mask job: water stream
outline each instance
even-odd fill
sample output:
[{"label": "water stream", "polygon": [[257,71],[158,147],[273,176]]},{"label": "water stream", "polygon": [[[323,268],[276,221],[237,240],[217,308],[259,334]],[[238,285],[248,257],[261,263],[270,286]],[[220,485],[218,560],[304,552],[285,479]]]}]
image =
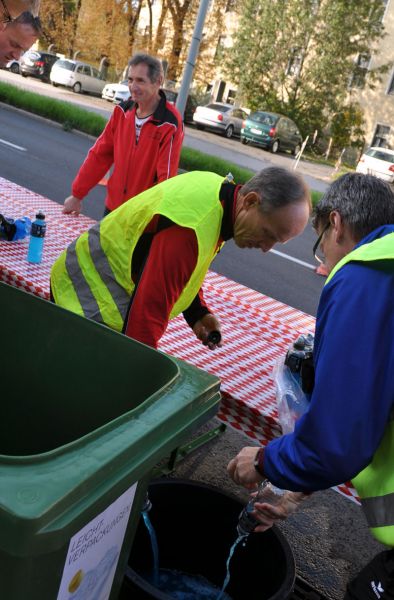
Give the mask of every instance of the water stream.
[{"label": "water stream", "polygon": [[158,548],[157,537],[153,526],[151,522],[147,511],[142,511],[143,519],[150,536],[153,556],[153,573],[152,580],[153,578],[153,583],[157,588],[159,585],[159,553]]},{"label": "water stream", "polygon": [[148,514],[148,510],[142,510],[142,515],[151,540],[153,559],[153,568],[150,575],[147,575],[147,579],[152,583],[152,585],[163,592],[170,594],[174,600],[192,600],[196,598],[200,600],[232,600],[225,592],[230,580],[230,563],[236,548],[240,542],[246,540],[247,534],[240,534],[235,541],[230,550],[226,564],[226,576],[221,590],[215,586],[202,576],[198,575],[193,575],[172,569],[159,569],[159,553],[156,533]]},{"label": "water stream", "polygon": [[226,564],[226,574],[224,582],[220,593],[218,597],[217,596],[217,600],[224,600],[224,594],[225,590],[229,583],[230,579],[230,565],[231,559],[237,546],[241,541],[246,540],[247,536],[242,534],[243,535],[239,535],[234,543],[231,548],[229,554]]}]

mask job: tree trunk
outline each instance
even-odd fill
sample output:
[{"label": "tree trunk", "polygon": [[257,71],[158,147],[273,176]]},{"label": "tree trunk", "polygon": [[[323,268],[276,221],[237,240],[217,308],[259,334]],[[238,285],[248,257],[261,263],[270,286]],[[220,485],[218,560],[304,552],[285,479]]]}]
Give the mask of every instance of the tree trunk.
[{"label": "tree trunk", "polygon": [[172,49],[170,55],[167,74],[167,79],[176,80],[179,67],[179,61],[182,50],[184,34],[184,21],[192,0],[185,0],[183,6],[180,6],[178,0],[173,1],[175,2],[169,1],[169,8],[173,23],[174,32]]},{"label": "tree trunk", "polygon": [[159,50],[163,47],[163,25],[165,18],[167,14],[168,6],[166,0],[163,0],[161,9],[161,13],[159,18],[159,22],[157,27],[155,39],[152,50],[155,55],[157,54]]}]

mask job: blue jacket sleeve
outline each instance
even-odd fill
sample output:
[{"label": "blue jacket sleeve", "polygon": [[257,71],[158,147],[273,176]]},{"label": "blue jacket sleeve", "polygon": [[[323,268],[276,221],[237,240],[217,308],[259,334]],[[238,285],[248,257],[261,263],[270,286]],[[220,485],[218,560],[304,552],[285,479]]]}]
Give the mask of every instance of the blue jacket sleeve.
[{"label": "blue jacket sleeve", "polygon": [[315,385],[309,410],[297,423],[294,432],[273,441],[266,446],[264,457],[264,472],[273,483],[281,488],[296,491],[310,492],[334,486],[349,480],[369,464],[380,442],[394,402],[394,275],[392,263],[383,261],[370,266],[359,263],[349,263],[341,269],[325,287],[322,294],[317,317],[314,355],[315,365]]}]

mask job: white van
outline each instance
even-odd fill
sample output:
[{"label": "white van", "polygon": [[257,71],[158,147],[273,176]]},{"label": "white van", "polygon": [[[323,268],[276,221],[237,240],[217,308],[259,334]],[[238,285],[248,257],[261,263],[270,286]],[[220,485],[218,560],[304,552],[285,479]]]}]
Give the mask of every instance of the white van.
[{"label": "white van", "polygon": [[50,81],[55,86],[62,85],[71,88],[75,93],[88,92],[94,94],[100,95],[106,83],[103,77],[96,68],[86,63],[69,59],[60,59],[54,63],[50,73]]}]

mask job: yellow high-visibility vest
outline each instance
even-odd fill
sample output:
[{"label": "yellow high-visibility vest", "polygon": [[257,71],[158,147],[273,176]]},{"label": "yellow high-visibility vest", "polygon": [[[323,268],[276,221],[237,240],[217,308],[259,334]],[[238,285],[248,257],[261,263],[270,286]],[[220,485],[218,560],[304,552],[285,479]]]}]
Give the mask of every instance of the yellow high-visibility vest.
[{"label": "yellow high-visibility vest", "polygon": [[198,244],[198,258],[194,271],[172,310],[170,318],[177,316],[189,306],[197,294],[217,250],[223,214],[219,194],[223,178],[212,172],[190,172],[167,180],[149,189],[129,200],[83,234],[64,251],[54,264],[51,273],[51,288],[56,303],[76,313],[104,324],[121,332],[134,285],[131,276],[132,256],[138,241],[154,215],[163,215],[178,225],[195,230]]},{"label": "yellow high-visibility vest", "polygon": [[[351,480],[361,500],[362,506],[372,535],[383,544],[394,546],[394,414],[393,410],[385,429],[384,435],[380,444],[373,457],[372,462]],[[347,263],[355,261],[360,262],[367,262],[385,260],[394,260],[394,232],[359,247],[344,257],[334,268],[326,280],[326,284],[330,281],[336,272]],[[377,410],[379,410],[379,398],[376,398]]]}]

